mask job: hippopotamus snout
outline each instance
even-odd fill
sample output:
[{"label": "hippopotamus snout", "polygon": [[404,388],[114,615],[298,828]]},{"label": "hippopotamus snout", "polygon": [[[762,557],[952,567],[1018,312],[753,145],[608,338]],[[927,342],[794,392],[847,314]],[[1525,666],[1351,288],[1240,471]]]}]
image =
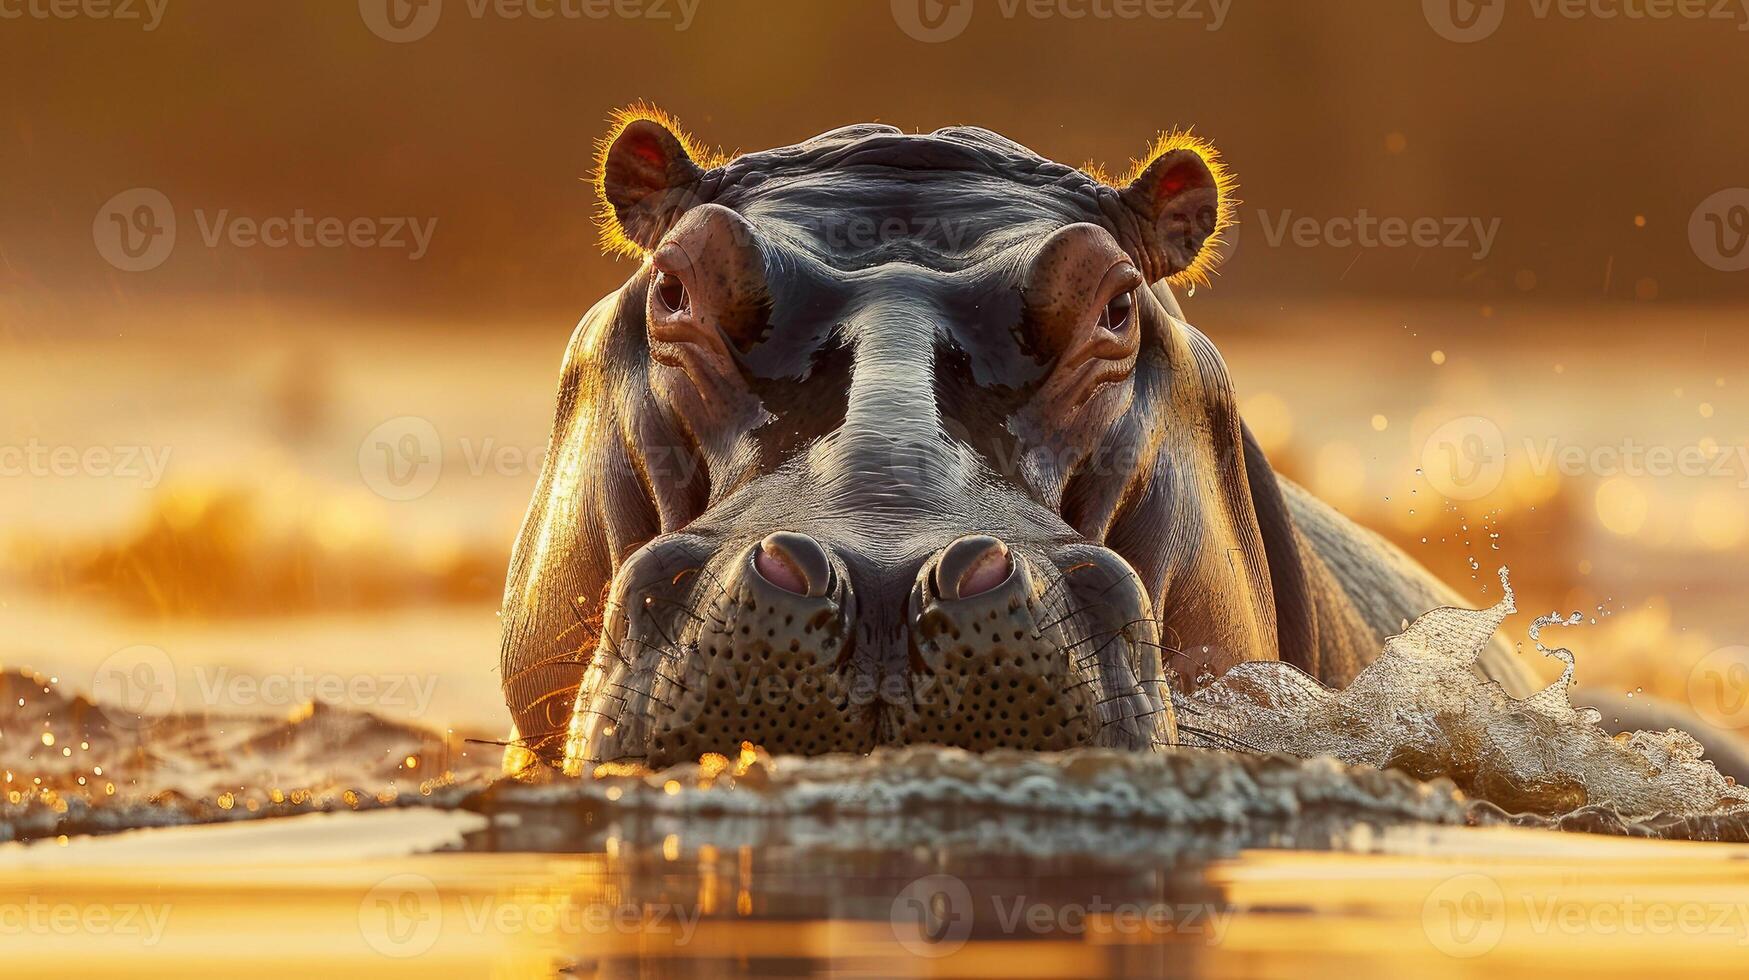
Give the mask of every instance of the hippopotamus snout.
[{"label": "hippopotamus snout", "polygon": [[1132,649],[1158,650],[1158,629],[1145,592],[1120,556],[1098,546],[1023,546],[986,532],[963,535],[913,561],[881,561],[800,531],[777,529],[751,542],[686,533],[656,539],[627,559],[615,581],[602,637],[606,677],[584,687],[597,693],[574,716],[567,755],[586,763],[634,759],[662,765],[735,750],[748,741],[775,753],[865,752],[877,746],[926,742],[981,750],[1001,747],[1050,750],[1097,744],[1146,749],[1170,724],[1170,703]]},{"label": "hippopotamus snout", "polygon": [[[1146,669],[1144,659],[1158,664],[1158,624],[1145,591],[1123,558],[1102,547],[1077,545],[1058,550],[1054,558],[1029,559],[994,536],[970,535],[954,541],[935,558],[913,592],[909,606],[914,665],[947,696],[908,705],[899,741],[940,743],[976,750],[1007,748],[1054,750],[1094,744],[1143,749],[1171,736],[1171,707],[1158,672]],[[1130,656],[1138,648],[1147,650],[1149,657]]]}]

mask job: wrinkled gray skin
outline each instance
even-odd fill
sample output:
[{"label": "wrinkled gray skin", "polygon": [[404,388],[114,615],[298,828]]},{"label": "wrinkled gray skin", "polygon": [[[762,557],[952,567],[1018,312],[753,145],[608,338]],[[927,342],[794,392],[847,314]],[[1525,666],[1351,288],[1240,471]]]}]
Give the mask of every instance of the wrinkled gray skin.
[{"label": "wrinkled gray skin", "polygon": [[[629,280],[583,318],[566,354],[551,453],[514,554],[505,601],[502,664],[507,702],[524,743],[574,771],[601,761],[675,762],[754,741],[775,752],[859,751],[904,742],[1053,749],[1093,745],[1148,749],[1179,738],[1168,689],[1244,660],[1282,659],[1332,684],[1344,684],[1403,622],[1454,597],[1405,556],[1275,475],[1244,429],[1225,368],[1212,343],[1184,320],[1165,280],[1189,268],[1215,229],[1216,183],[1194,151],[1167,152],[1126,188],[1113,188],[985,130],[960,128],[913,136],[880,125],[853,126],[703,171],[659,124],[628,125],[605,156],[603,190],[616,222],[646,258]],[[1533,686],[1504,646],[1484,657],[1485,669],[1518,696]]]}]

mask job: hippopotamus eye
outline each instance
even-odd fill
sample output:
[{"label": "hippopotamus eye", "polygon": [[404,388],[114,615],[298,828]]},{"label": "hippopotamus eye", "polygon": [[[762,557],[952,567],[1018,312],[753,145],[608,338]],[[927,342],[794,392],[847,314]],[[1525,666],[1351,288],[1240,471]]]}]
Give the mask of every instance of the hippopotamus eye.
[{"label": "hippopotamus eye", "polygon": [[1130,292],[1125,291],[1112,298],[1107,304],[1101,314],[1100,327],[1115,332],[1121,332],[1129,322],[1133,307],[1133,298]]},{"label": "hippopotamus eye", "polygon": [[663,309],[669,313],[677,313],[687,308],[689,299],[685,285],[677,275],[661,270],[656,277],[654,287],[656,296]]}]

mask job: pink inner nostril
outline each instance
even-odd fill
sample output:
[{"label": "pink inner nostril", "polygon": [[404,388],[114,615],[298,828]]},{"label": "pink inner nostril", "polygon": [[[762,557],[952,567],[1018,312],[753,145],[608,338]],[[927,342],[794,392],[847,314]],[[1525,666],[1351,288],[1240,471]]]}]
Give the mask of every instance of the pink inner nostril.
[{"label": "pink inner nostril", "polygon": [[960,598],[968,598],[989,592],[1006,581],[1011,573],[1011,564],[1006,548],[999,545],[987,549],[960,578],[957,591]]},{"label": "pink inner nostril", "polygon": [[755,556],[755,566],[760,575],[773,585],[793,594],[800,595],[808,595],[810,590],[809,583],[805,575],[785,556],[768,544],[758,549]]}]

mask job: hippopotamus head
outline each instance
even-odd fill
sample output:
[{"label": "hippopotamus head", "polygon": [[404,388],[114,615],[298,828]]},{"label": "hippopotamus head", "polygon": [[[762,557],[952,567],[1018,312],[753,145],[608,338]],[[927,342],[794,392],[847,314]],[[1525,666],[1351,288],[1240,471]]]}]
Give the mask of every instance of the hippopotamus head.
[{"label": "hippopotamus head", "polygon": [[1171,686],[1201,670],[1280,654],[1264,525],[1281,503],[1244,434],[1220,356],[1183,318],[1168,285],[1201,277],[1230,210],[1229,186],[1214,155],[1192,137],[1164,137],[1123,181],[1057,164],[987,130],[957,127],[914,136],[884,125],[852,125],[789,147],[714,161],[654,113],[631,113],[602,146],[598,182],[608,243],[640,260],[629,279],[582,318],[565,357],[551,450],[514,554],[503,612],[503,682],[522,742],[570,769],[616,759],[662,764],[754,742],[774,752],[819,753],[915,742],[982,748],[1154,747],[1175,739]]}]

